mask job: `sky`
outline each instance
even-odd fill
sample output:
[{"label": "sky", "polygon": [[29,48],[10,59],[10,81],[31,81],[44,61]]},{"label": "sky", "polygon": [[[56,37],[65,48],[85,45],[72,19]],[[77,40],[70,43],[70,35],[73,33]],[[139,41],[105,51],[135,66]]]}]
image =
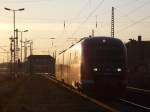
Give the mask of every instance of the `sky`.
[{"label": "sky", "polygon": [[[0,58],[0,62],[9,60],[7,55],[11,53],[4,52],[7,50],[9,52],[9,46],[10,42],[9,39],[13,34],[13,13],[10,11],[4,10],[4,7],[15,9],[25,8],[25,10],[23,11],[16,12],[16,28],[21,31],[26,30],[30,31],[23,33],[23,40],[33,40],[33,54],[51,54],[55,49],[58,52],[69,47],[73,43],[81,38],[91,35],[92,30],[94,30],[96,36],[110,36],[111,28],[111,8],[115,6],[115,37],[120,39],[124,42],[128,42],[128,39],[131,38],[137,39],[137,35],[142,35],[143,40],[150,40],[150,12],[149,14],[150,8],[150,0],[0,0]],[[64,26],[64,20],[65,22],[65,29]],[[96,26],[96,20],[97,22],[97,29]],[[49,39],[54,38],[56,39]],[[20,40],[20,34],[19,37]]]}]

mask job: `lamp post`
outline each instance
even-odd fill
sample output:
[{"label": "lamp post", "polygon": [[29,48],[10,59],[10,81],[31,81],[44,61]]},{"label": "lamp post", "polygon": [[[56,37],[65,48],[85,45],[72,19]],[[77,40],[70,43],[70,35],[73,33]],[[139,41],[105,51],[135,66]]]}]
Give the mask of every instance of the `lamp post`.
[{"label": "lamp post", "polygon": [[20,53],[21,61],[22,63],[22,41],[23,43],[22,39],[23,35],[22,37],[23,32],[28,32],[28,30],[23,30],[25,31],[17,31],[21,33],[21,38],[20,43],[21,41],[21,47],[20,45],[21,51],[20,50],[21,55]]},{"label": "lamp post", "polygon": [[14,55],[14,60],[13,58],[14,62],[14,76],[15,74],[15,65],[16,57],[15,59],[16,53],[15,55],[16,51],[16,46],[15,42],[16,44],[15,39],[16,39],[15,36],[15,12],[18,11],[23,11],[24,9],[25,8],[21,8],[16,10],[4,7],[6,8],[3,9],[10,11],[14,12],[13,13],[13,18],[14,30],[13,29],[14,33],[14,38],[13,36],[14,40],[13,42],[14,44],[14,51],[13,49]]}]

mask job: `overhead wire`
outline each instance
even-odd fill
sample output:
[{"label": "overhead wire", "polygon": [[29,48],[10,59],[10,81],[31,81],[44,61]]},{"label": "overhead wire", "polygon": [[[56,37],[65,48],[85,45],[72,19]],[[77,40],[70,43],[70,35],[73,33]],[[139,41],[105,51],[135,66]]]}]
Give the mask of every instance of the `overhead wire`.
[{"label": "overhead wire", "polygon": [[1,49],[6,52],[10,52],[8,50],[2,47],[0,47],[0,49]]},{"label": "overhead wire", "polygon": [[150,2],[150,1],[146,1],[148,2],[145,2],[139,6],[135,8],[126,14],[126,16],[127,16],[136,12],[140,9],[149,4]]},{"label": "overhead wire", "polygon": [[[128,1],[126,3],[124,3],[117,6],[116,4],[114,7],[120,8],[119,7],[126,6],[127,9],[127,6],[130,6],[132,4],[133,7],[133,5],[132,2],[139,1],[139,0],[133,0],[128,2]],[[123,2],[127,0],[124,0]],[[114,1],[115,2],[115,1]],[[121,1],[122,2],[122,1]]]},{"label": "overhead wire", "polygon": [[150,18],[150,14],[149,16],[144,17],[137,21],[127,26],[119,31],[118,30],[119,33],[132,27],[139,23],[140,23],[144,20],[148,18]]},{"label": "overhead wire", "polygon": [[[81,8],[78,12],[71,20],[77,20],[77,19],[83,13],[83,11],[85,11],[84,9],[86,8],[86,6],[87,6],[88,2],[85,3],[84,6],[81,7]],[[64,27],[58,37],[62,37],[62,35],[64,35],[66,33],[66,30],[67,30],[67,26],[71,25],[71,22],[69,23],[69,25],[67,25],[67,20],[64,20],[65,22],[63,22],[63,26]],[[87,0],[88,1],[88,0]],[[63,21],[63,20],[62,21]],[[64,26],[65,26],[65,27]]]},{"label": "overhead wire", "polygon": [[[127,13],[125,13],[119,10],[120,8],[117,6],[115,6],[115,8],[119,13],[120,11],[120,15],[121,13],[124,17],[128,17],[128,19],[132,22],[134,21],[130,19],[129,16],[131,14],[137,11],[141,8],[142,8],[148,3],[150,3],[150,1],[147,2],[145,2],[145,3],[141,5],[136,8],[134,8],[134,9]],[[126,2],[125,6],[129,6],[130,3],[131,5],[131,1],[127,3]],[[134,1],[138,1],[140,0],[136,0]],[[133,0],[132,2],[134,2]]]},{"label": "overhead wire", "polygon": [[[124,17],[128,17],[129,19],[129,15],[130,15],[136,12],[142,8],[146,5],[150,3],[150,1],[146,2],[139,6],[135,8],[127,13],[125,13],[119,10],[120,8],[117,6],[115,6],[115,10],[116,8],[118,12],[120,12],[121,15],[122,13]],[[128,5],[128,3],[126,4],[125,5],[125,6],[129,6],[130,3],[131,5],[131,0]],[[129,20],[132,22],[133,22],[131,19]],[[136,0],[134,1],[138,1],[140,0]],[[133,1],[132,0],[132,2],[133,2]]]},{"label": "overhead wire", "polygon": [[7,3],[8,5],[8,3],[12,4],[16,3],[14,4],[19,4],[22,3],[20,4],[25,3],[36,3],[47,2],[51,2],[55,0],[23,0],[25,1],[21,0],[22,1],[18,0],[14,0],[16,1],[0,1],[0,2]]},{"label": "overhead wire", "polygon": [[115,11],[116,9],[120,14],[122,16],[128,18],[128,20],[131,22],[135,22],[131,19],[130,19],[128,15],[127,15],[123,12],[119,10],[119,9],[115,7]]},{"label": "overhead wire", "polygon": [[[95,10],[92,10],[83,22],[79,25],[77,29],[75,29],[75,30],[72,34],[72,35],[71,39],[73,37],[78,30],[80,30],[81,25],[85,24],[88,19],[92,16],[99,7],[103,4],[104,0],[100,1],[98,5],[97,4],[96,8],[93,9]],[[81,15],[79,14],[83,13],[81,11],[83,10],[84,12],[84,10],[87,5],[86,3],[85,6],[80,9],[80,12],[73,18],[75,19]],[[88,3],[88,2],[87,1],[87,3]],[[79,39],[80,39],[80,38],[79,37]]]},{"label": "overhead wire", "polygon": [[[141,23],[142,21],[150,17],[150,16],[148,16],[141,18],[141,19],[134,22],[133,22],[134,21],[130,19],[130,20],[132,23],[129,25],[120,30],[116,31],[118,32],[118,34],[123,31],[128,29],[136,25],[137,24]],[[142,8],[150,3],[150,1],[147,1],[145,2],[132,10],[126,14],[123,15],[126,17],[130,17],[128,16],[136,12]],[[115,8],[119,11],[121,11],[117,9],[119,8]],[[140,0],[135,0],[138,1]]]},{"label": "overhead wire", "polygon": [[78,18],[81,14],[84,10],[85,11],[86,6],[87,7],[88,2],[86,2],[86,4],[82,7],[81,8],[75,16],[74,16],[72,20],[74,20]]},{"label": "overhead wire", "polygon": [[72,34],[72,37],[75,35],[78,30],[80,30],[81,25],[85,24],[89,18],[93,15],[98,8],[100,8],[100,7],[103,3],[105,0],[101,0],[97,6],[96,6],[94,10],[92,10],[86,18],[77,28]]}]

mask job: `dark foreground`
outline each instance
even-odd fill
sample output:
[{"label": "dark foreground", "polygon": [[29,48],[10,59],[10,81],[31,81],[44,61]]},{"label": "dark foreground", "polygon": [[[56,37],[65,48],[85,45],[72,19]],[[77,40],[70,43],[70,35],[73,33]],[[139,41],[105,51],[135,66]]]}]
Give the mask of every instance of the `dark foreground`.
[{"label": "dark foreground", "polygon": [[48,79],[44,77],[39,75],[40,76],[28,76],[24,77],[14,80],[10,80],[2,82],[0,82],[0,112],[104,112],[104,110],[100,109],[101,108],[94,104],[77,95],[64,88],[63,88],[58,84],[56,84]]}]

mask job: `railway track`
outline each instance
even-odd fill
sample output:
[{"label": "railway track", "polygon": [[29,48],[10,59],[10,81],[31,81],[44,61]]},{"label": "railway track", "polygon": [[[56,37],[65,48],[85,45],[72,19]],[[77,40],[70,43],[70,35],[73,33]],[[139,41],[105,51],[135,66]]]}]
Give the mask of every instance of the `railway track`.
[{"label": "railway track", "polygon": [[150,112],[150,108],[148,107],[143,106],[135,103],[134,102],[123,99],[119,99],[120,101],[128,105],[130,105],[136,107],[138,111],[145,112]]},{"label": "railway track", "polygon": [[130,90],[142,93],[150,94],[150,90],[140,89],[142,88],[137,88],[129,86],[128,85],[127,89]]},{"label": "railway track", "polygon": [[127,87],[127,91],[125,97],[121,98],[128,101],[133,102],[138,105],[141,105],[145,107],[150,108],[150,90],[146,90],[138,88],[132,87]]},{"label": "railway track", "polygon": [[52,77],[45,75],[45,77],[51,80],[56,83],[58,83],[65,88],[66,88],[71,91],[77,94],[78,95],[79,95],[93,103],[94,103],[107,111],[112,112],[149,112],[150,110],[150,108],[142,105],[138,104],[126,99],[122,99],[111,101],[107,101],[99,99],[94,98],[87,95],[76,90],[71,87],[64,84],[57,80],[53,77]]}]

